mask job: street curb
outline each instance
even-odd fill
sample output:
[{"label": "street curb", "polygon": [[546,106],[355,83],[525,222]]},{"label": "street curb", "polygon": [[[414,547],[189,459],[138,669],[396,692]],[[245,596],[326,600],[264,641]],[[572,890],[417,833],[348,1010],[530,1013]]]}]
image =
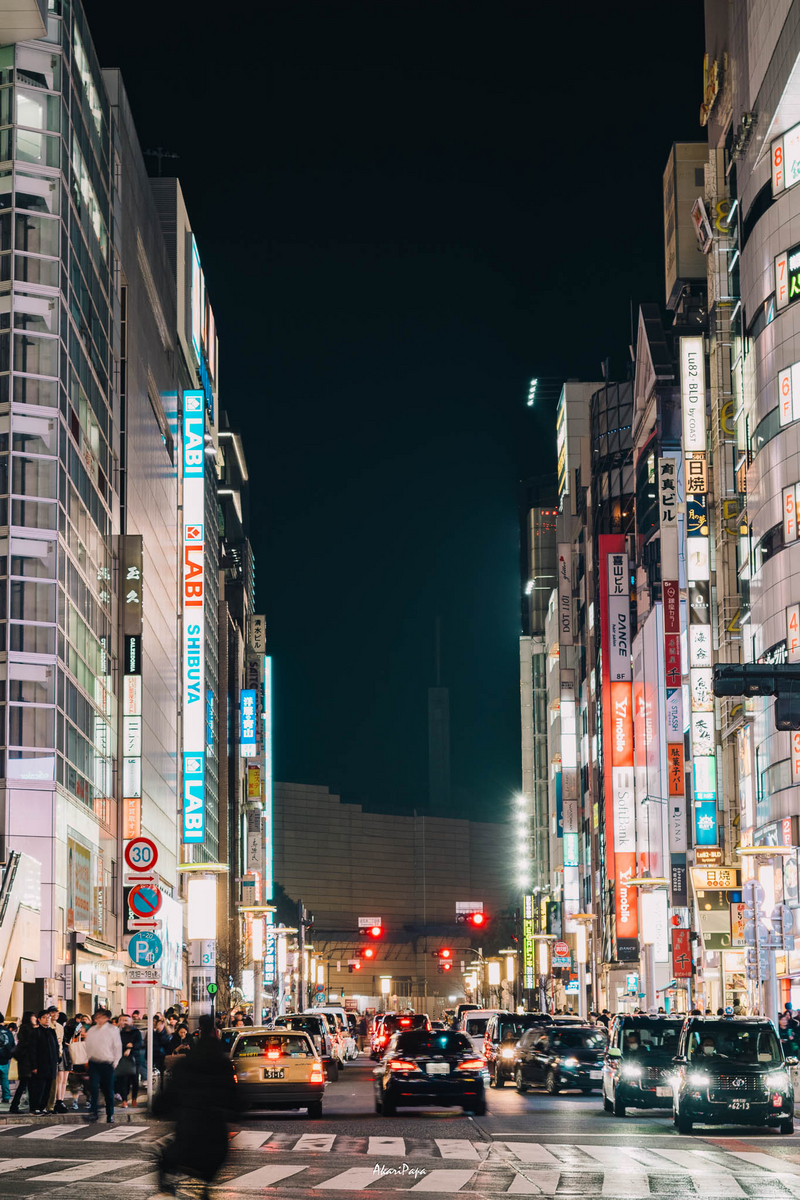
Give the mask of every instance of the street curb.
[{"label": "street curb", "polygon": [[[0,1126],[27,1125],[32,1123],[38,1125],[73,1124],[78,1125],[91,1124],[82,1113],[71,1112],[64,1114],[49,1114],[45,1116],[37,1116],[26,1114],[16,1114],[0,1113]],[[119,1125],[126,1124],[149,1124],[151,1120],[146,1112],[133,1114],[127,1110],[115,1110],[114,1123]],[[101,1124],[106,1121],[103,1115],[97,1123]]]}]

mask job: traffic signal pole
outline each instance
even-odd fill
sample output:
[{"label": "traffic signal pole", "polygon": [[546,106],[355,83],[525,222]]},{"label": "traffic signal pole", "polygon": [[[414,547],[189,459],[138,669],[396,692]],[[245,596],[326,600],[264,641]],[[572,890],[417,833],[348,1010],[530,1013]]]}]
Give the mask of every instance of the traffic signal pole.
[{"label": "traffic signal pole", "polygon": [[307,987],[305,975],[305,908],[301,899],[298,903],[298,1011],[303,1012],[307,1006]]}]

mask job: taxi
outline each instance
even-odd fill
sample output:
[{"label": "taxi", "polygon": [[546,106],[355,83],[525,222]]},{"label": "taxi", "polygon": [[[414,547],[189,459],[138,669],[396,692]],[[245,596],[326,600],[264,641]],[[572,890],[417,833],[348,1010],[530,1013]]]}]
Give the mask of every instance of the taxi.
[{"label": "taxi", "polygon": [[231,1059],[242,1107],[278,1109],[306,1108],[310,1118],[322,1117],[325,1082],[325,1068],[309,1035],[304,1032],[285,1029],[251,1028],[240,1032],[231,1049]]}]

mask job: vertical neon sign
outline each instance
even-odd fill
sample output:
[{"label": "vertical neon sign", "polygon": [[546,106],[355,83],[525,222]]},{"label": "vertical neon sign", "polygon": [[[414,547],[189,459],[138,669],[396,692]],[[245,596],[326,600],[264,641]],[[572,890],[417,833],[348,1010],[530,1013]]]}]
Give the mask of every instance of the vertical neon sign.
[{"label": "vertical neon sign", "polygon": [[263,708],[264,730],[264,785],[263,790],[265,843],[264,866],[264,889],[263,898],[266,903],[271,900],[273,893],[273,766],[272,743],[272,663],[271,656],[264,656],[264,699]]},{"label": "vertical neon sign", "polygon": [[204,549],[205,433],[204,399],[202,391],[184,391],[183,398],[182,441],[183,484],[182,590],[183,769],[183,843],[202,844],[205,838],[205,780],[206,716],[204,668]]}]

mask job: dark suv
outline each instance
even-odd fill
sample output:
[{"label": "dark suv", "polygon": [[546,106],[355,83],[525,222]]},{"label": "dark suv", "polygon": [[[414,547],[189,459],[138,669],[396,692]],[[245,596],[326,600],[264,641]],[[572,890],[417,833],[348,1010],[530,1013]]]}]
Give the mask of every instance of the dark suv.
[{"label": "dark suv", "polygon": [[515,1078],[518,1091],[525,1093],[531,1084],[542,1083],[550,1094],[556,1094],[563,1088],[578,1088],[587,1094],[592,1090],[602,1086],[602,1062],[607,1043],[605,1032],[594,1026],[568,1025],[553,1025],[527,1030],[515,1048]]},{"label": "dark suv", "polygon": [[538,1013],[511,1014],[502,1012],[490,1018],[485,1032],[483,1055],[486,1061],[489,1074],[490,1086],[503,1087],[506,1081],[514,1079],[515,1068],[514,1061],[516,1043],[528,1029],[552,1023],[552,1018]]},{"label": "dark suv", "polygon": [[794,1101],[790,1067],[799,1063],[795,1057],[786,1058],[773,1024],[765,1018],[688,1017],[684,1024],[675,1061],[673,1112],[675,1124],[681,1134],[691,1133],[694,1123],[756,1126],[775,1125],[784,1135],[793,1133]]},{"label": "dark suv", "polygon": [[616,1019],[610,1032],[610,1039],[603,1070],[603,1101],[605,1110],[624,1117],[627,1107],[646,1108],[671,1107],[672,1101],[671,1079],[674,1071],[673,1060],[676,1054],[684,1018],[635,1016],[627,1015]]}]

